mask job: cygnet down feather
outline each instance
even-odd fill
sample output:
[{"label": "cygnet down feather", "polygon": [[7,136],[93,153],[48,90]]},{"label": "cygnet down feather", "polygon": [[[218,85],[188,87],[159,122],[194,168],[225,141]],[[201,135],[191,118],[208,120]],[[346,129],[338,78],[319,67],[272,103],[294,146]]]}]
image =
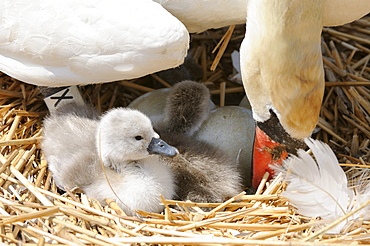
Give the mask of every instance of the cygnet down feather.
[{"label": "cygnet down feather", "polygon": [[174,86],[167,99],[167,103],[165,109],[163,122],[158,125],[157,131],[165,141],[179,150],[180,154],[176,157],[172,159],[166,158],[175,174],[176,190],[176,195],[179,200],[190,200],[194,202],[222,202],[240,193],[243,189],[241,182],[241,178],[235,161],[229,159],[223,151],[205,142],[196,139],[192,137],[193,133],[197,131],[203,122],[208,116],[210,110],[209,105],[210,97],[209,90],[203,85],[199,83],[190,81],[183,81]]},{"label": "cygnet down feather", "polygon": [[55,181],[58,187],[71,189],[79,187],[90,197],[98,200],[103,203],[107,199],[115,200],[128,215],[134,215],[136,209],[152,212],[160,212],[164,209],[160,204],[160,195],[167,199],[172,199],[175,193],[174,178],[171,170],[158,155],[173,156],[178,154],[177,149],[165,143],[153,129],[150,120],[143,114],[135,110],[124,108],[112,109],[99,118],[97,113],[87,105],[80,106],[72,103],[60,107],[57,112],[44,120],[44,139],[42,147]]}]

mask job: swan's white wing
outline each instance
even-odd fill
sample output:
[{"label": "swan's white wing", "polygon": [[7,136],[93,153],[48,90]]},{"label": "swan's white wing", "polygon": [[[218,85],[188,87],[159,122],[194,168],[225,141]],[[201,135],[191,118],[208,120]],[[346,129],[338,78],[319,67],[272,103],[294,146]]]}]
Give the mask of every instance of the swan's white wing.
[{"label": "swan's white wing", "polygon": [[31,3],[26,0],[5,0],[0,2],[0,70],[15,78],[32,84],[54,86],[107,82],[138,77],[151,73],[180,65],[186,55],[189,41],[188,32],[183,24],[158,4],[150,0],[108,0],[104,1],[92,0],[82,0],[78,1],[70,0],[36,0]]},{"label": "swan's white wing", "polygon": [[246,23],[246,16],[248,0],[193,0],[189,1],[179,0],[153,0],[159,3],[166,9],[183,23],[191,33],[204,31],[208,29],[224,27],[230,25]]},{"label": "swan's white wing", "polygon": [[370,1],[366,0],[323,0],[323,26],[337,26],[352,22],[364,16],[370,12]]}]

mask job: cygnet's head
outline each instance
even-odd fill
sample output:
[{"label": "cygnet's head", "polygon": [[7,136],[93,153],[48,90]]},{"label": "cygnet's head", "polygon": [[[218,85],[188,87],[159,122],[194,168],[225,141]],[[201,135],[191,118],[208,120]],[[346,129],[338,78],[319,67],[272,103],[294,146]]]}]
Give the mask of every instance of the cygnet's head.
[{"label": "cygnet's head", "polygon": [[97,146],[100,152],[104,165],[109,166],[115,169],[118,169],[120,164],[145,158],[152,154],[156,154],[168,156],[175,156],[179,153],[176,148],[169,145],[159,138],[159,136],[153,129],[151,122],[147,116],[136,110],[125,108],[117,108],[109,111],[102,116],[98,129],[97,136]]}]

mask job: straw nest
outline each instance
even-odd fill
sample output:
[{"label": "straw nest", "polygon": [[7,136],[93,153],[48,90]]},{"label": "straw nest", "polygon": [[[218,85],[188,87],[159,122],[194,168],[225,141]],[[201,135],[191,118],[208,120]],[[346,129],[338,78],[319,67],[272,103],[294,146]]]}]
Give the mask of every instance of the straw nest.
[{"label": "straw nest", "polygon": [[[355,243],[362,244],[370,243],[370,221],[360,220],[349,224],[340,235],[332,235],[325,232],[327,228],[319,218],[307,218],[295,213],[288,201],[279,195],[285,186],[279,178],[270,183],[263,182],[255,195],[242,194],[222,204],[196,204],[189,202],[162,200],[166,208],[163,214],[150,214],[143,211],[139,213],[145,217],[139,218],[125,216],[114,202],[108,201],[109,206],[104,206],[82,194],[77,194],[70,191],[63,194],[57,190],[40,149],[40,142],[42,138],[42,120],[47,111],[37,87],[19,82],[1,73],[0,106],[1,123],[0,160],[0,241],[6,244],[42,245],[46,244],[91,245],[153,244],[186,245],[220,245],[224,244],[247,245],[309,245],[317,243],[330,245]],[[326,76],[326,91],[318,126],[320,130],[315,137],[329,144],[334,150],[350,176],[355,177],[366,171],[369,165],[370,111],[370,68],[368,64],[370,57],[370,16],[340,28],[324,28],[322,43]],[[192,35],[191,51],[192,57],[197,64],[195,71],[196,78],[209,87],[214,100],[218,105],[237,104],[244,94],[242,86],[228,79],[234,74],[231,64],[231,52],[238,49],[244,34],[244,26],[236,26]],[[134,80],[81,87],[86,99],[102,111],[112,107],[125,106],[134,99],[145,92],[164,87],[170,87],[171,81],[165,80],[161,73]],[[209,212],[204,212],[199,208],[208,206],[215,208]],[[221,46],[216,46],[221,39]]]}]

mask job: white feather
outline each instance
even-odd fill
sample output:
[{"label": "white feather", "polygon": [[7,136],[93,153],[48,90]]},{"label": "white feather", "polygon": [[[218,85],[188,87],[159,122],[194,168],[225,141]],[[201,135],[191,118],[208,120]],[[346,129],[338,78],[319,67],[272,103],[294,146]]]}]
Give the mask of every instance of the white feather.
[{"label": "white feather", "polygon": [[[356,195],[354,204],[352,210],[357,209],[363,204],[369,201],[370,201],[370,183],[368,177],[370,177],[370,169],[362,169],[363,173],[359,179],[355,183],[354,188]],[[369,207],[370,206],[368,206],[363,209],[359,211],[354,215],[353,214],[353,219],[357,219],[362,217],[366,220],[370,220]]]},{"label": "white feather", "polygon": [[[340,166],[333,152],[328,145],[317,140],[309,139],[305,139],[305,143],[309,146],[312,151],[316,161],[308,154],[302,150],[298,150],[298,157],[292,156],[285,161],[282,167],[273,167],[278,170],[284,173],[288,182],[287,190],[282,193],[297,209],[297,212],[305,216],[312,217],[320,217],[325,220],[330,221],[336,220],[348,213],[352,206],[353,198],[353,191],[347,187],[347,178],[344,172]],[[338,232],[344,224],[342,224],[329,232]]]}]

